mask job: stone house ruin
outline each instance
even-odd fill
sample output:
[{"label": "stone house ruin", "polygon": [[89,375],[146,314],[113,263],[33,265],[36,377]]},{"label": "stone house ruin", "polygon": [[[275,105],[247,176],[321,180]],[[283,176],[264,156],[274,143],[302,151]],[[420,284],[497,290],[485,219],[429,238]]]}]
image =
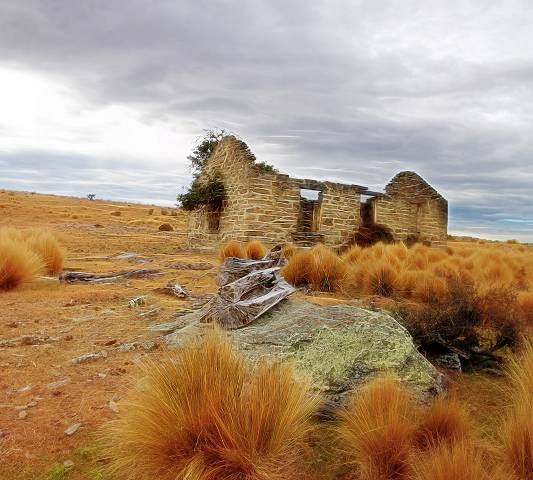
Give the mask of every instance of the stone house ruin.
[{"label": "stone house ruin", "polygon": [[252,239],[257,239],[269,245],[291,242],[302,245],[309,245],[320,242],[333,247],[345,245],[354,239],[354,235],[361,229],[378,226],[393,240],[399,241],[420,240],[433,244],[442,245],[446,242],[448,209],[447,201],[423,179],[414,172],[400,172],[386,186],[383,193],[370,191],[368,187],[307,179],[298,179],[262,168],[246,144],[233,136],[227,136],[219,142],[199,176],[199,182],[206,182],[211,178],[218,177],[224,184],[226,195],[221,208],[210,208],[204,205],[192,211],[189,218],[188,239],[190,246],[213,246],[229,240],[246,241]]}]

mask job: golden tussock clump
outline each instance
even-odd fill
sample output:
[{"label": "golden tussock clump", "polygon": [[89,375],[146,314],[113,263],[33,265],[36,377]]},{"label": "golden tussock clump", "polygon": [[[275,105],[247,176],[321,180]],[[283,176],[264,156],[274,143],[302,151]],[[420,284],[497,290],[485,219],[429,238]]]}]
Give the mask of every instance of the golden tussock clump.
[{"label": "golden tussock clump", "polygon": [[369,271],[369,267],[367,263],[359,262],[355,264],[348,264],[342,285],[342,292],[349,297],[355,297],[363,293],[366,287],[366,281]]},{"label": "golden tussock clump", "polygon": [[465,440],[450,444],[444,443],[421,456],[414,465],[416,480],[503,480],[507,478],[493,469],[489,472],[485,466],[487,463],[482,451],[471,441]]},{"label": "golden tussock clump", "polygon": [[61,273],[63,265],[65,254],[63,249],[57,240],[51,232],[44,230],[30,230],[25,240],[29,248],[39,255],[43,261],[46,272],[49,275],[57,275]]},{"label": "golden tussock clump", "polygon": [[420,418],[416,434],[417,444],[424,448],[435,447],[443,443],[451,444],[467,437],[471,429],[471,425],[466,412],[462,405],[456,400],[452,398],[438,397],[433,402],[431,406],[423,411]]},{"label": "golden tussock clump", "polygon": [[231,241],[222,246],[219,252],[219,260],[222,261],[229,257],[244,258],[246,257],[245,251],[240,243],[235,241]]},{"label": "golden tussock clump", "polygon": [[396,282],[396,288],[398,292],[402,297],[407,298],[411,297],[416,286],[419,278],[419,273],[414,271],[408,270],[403,270],[397,275]]},{"label": "golden tussock clump", "polygon": [[297,249],[297,247],[290,243],[289,244],[285,244],[282,248],[282,257],[288,260],[289,259],[296,253]]},{"label": "golden tussock clump", "polygon": [[389,297],[393,295],[397,289],[398,286],[397,281],[397,274],[395,269],[386,261],[381,261],[370,267],[366,281],[366,288],[368,293],[385,297]]},{"label": "golden tussock clump", "polygon": [[530,479],[531,472],[533,472],[533,423],[530,418],[533,411],[533,344],[529,341],[525,343],[523,354],[519,360],[511,360],[508,372],[511,384],[507,392],[511,406],[501,428],[501,434],[504,456],[507,464],[514,472],[517,478],[521,480]]},{"label": "golden tussock clump", "polygon": [[310,250],[299,250],[291,256],[287,265],[282,268],[281,272],[286,281],[296,286],[300,286],[304,285],[310,281],[310,274],[313,262],[313,255]]},{"label": "golden tussock clump", "polygon": [[298,478],[303,469],[302,457],[306,450],[305,441],[312,428],[311,418],[319,402],[310,393],[308,384],[295,381],[291,367],[285,364],[263,365],[252,372],[234,351],[228,341],[219,334],[211,332],[206,338],[189,343],[172,354],[167,360],[145,363],[143,368],[144,376],[140,385],[121,405],[120,416],[105,429],[104,437],[113,477],[134,480],[153,478],[164,480],[188,479],[195,480],[284,480],[288,478]]},{"label": "golden tussock clump", "polygon": [[28,247],[25,242],[18,241],[5,235],[0,232],[0,290],[11,290],[19,287],[24,284],[34,280],[35,276],[43,269],[43,263],[40,257]]},{"label": "golden tussock clump", "polygon": [[359,258],[360,257],[363,250],[362,246],[357,245],[353,245],[347,250],[346,250],[342,256],[342,258],[345,262],[352,263],[356,262]]},{"label": "golden tussock clump", "polygon": [[310,251],[312,258],[311,267],[309,273],[309,278],[312,288],[317,291],[334,292],[340,288],[346,272],[346,268],[339,256],[329,248],[320,244],[313,247]]},{"label": "golden tussock clump", "polygon": [[266,247],[258,240],[250,240],[245,246],[245,251],[247,258],[255,260],[260,260],[266,255],[267,251]]},{"label": "golden tussock clump", "polygon": [[437,277],[426,271],[418,273],[416,284],[413,290],[412,297],[423,302],[432,302],[446,299],[448,292],[447,282],[442,278]]},{"label": "golden tussock clump", "polygon": [[340,422],[336,429],[339,451],[343,464],[348,465],[357,470],[360,479],[385,480],[408,479],[411,472],[411,459],[413,451],[413,437],[415,430],[415,425],[412,417],[413,407],[407,394],[393,378],[387,376],[371,382],[354,395],[347,405],[340,413]]},{"label": "golden tussock clump", "polygon": [[399,260],[404,261],[409,255],[409,250],[403,242],[399,242],[399,243],[388,246],[388,251],[395,257]]}]

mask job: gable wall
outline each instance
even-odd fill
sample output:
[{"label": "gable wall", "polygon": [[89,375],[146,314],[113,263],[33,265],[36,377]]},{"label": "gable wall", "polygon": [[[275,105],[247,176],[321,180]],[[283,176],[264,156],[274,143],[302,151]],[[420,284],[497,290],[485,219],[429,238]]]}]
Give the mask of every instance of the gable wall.
[{"label": "gable wall", "polygon": [[385,189],[386,195],[373,199],[373,211],[375,223],[385,225],[391,229],[397,240],[404,240],[411,236],[419,235],[422,240],[426,240],[434,244],[443,244],[446,240],[447,235],[448,205],[446,200],[419,176],[413,172],[402,172],[391,180]]}]

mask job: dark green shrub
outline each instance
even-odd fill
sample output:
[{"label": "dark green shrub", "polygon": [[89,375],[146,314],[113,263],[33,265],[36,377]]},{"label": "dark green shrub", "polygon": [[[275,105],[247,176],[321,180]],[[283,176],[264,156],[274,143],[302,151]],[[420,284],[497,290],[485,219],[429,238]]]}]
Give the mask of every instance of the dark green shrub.
[{"label": "dark green shrub", "polygon": [[223,201],[226,196],[225,187],[219,174],[206,181],[202,181],[198,178],[194,179],[189,189],[186,193],[178,195],[177,199],[182,208],[186,210],[193,210],[201,206],[206,206],[211,210],[219,210],[222,206]]}]

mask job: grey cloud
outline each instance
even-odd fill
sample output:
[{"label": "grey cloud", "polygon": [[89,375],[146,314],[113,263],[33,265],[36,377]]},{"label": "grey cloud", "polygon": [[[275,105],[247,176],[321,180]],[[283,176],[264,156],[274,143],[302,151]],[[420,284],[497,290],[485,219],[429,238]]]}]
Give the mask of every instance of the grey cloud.
[{"label": "grey cloud", "polygon": [[[59,0],[0,0],[0,64],[20,66],[53,75],[66,81],[93,105],[124,104],[136,107],[146,121],[159,120],[179,124],[194,136],[202,132],[200,128],[218,125],[241,134],[261,160],[269,161],[287,173],[357,183],[376,188],[384,185],[398,170],[415,169],[451,200],[451,227],[469,231],[517,232],[533,241],[533,229],[527,220],[533,216],[529,198],[533,180],[528,172],[533,166],[533,141],[530,134],[533,115],[533,55],[527,47],[532,41],[533,7],[529,1],[489,2],[390,1],[360,2],[336,1],[163,1],[133,0],[66,2]],[[145,183],[138,184],[135,172],[150,171],[138,165],[131,169],[127,159],[62,159],[63,166],[85,172],[84,177],[104,178],[95,165],[113,170],[129,185],[129,194],[143,199]],[[164,193],[167,184],[151,176],[144,176],[160,185],[157,197],[171,202],[176,189]],[[188,172],[176,171],[173,178],[182,186],[188,182]],[[8,171],[20,168],[13,158],[8,160]],[[34,156],[23,153],[30,170]],[[53,168],[45,169],[52,179],[56,173]]]}]

